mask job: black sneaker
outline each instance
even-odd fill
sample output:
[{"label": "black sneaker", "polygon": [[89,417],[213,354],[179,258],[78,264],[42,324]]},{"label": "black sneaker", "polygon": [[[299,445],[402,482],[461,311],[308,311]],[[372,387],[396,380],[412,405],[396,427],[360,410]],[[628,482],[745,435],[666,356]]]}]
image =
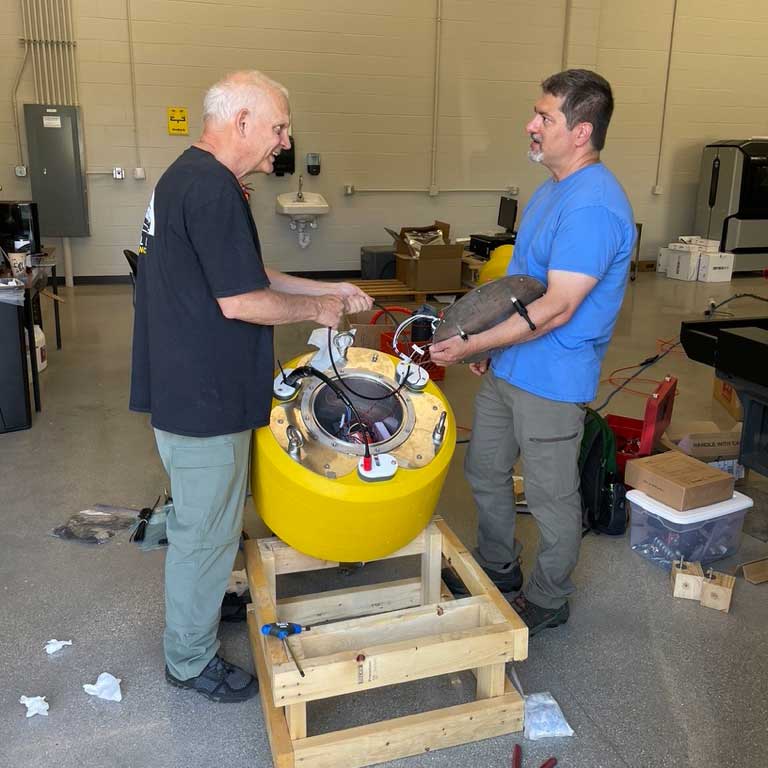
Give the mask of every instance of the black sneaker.
[{"label": "black sneaker", "polygon": [[556,609],[546,609],[527,600],[524,595],[518,595],[510,604],[529,628],[529,638],[546,628],[553,628],[566,623],[569,618],[569,606],[567,602]]},{"label": "black sneaker", "polygon": [[[484,571],[506,599],[510,600],[518,594],[522,588],[523,582],[523,574],[520,566],[517,562],[508,572],[499,572],[483,567]],[[451,568],[444,568],[441,573],[442,578],[448,588],[456,598],[467,597],[470,593],[456,572]]]},{"label": "black sneaker", "polygon": [[245,622],[247,619],[247,607],[251,601],[250,593],[247,590],[241,597],[234,593],[225,593],[222,601],[221,610],[220,621],[230,623]]},{"label": "black sneaker", "polygon": [[196,691],[212,701],[223,703],[234,703],[246,701],[256,695],[259,689],[258,679],[244,670],[225,661],[216,654],[208,664],[198,676],[185,680],[180,680],[172,675],[166,666],[165,673],[166,681],[175,687],[191,689]]}]

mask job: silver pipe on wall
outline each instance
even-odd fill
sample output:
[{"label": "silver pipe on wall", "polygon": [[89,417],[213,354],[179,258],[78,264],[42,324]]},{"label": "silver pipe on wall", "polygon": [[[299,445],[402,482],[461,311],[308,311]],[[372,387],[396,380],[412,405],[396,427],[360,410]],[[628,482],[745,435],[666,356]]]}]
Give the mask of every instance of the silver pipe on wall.
[{"label": "silver pipe on wall", "polygon": [[35,92],[35,99],[37,100],[38,89],[37,80],[37,75],[36,56],[34,46],[31,41],[31,34],[30,25],[28,17],[28,5],[27,0],[20,0],[20,8],[22,20],[25,48],[27,53],[31,53],[33,62],[33,81]]},{"label": "silver pipe on wall", "polygon": [[22,10],[24,17],[26,30],[25,35],[29,41],[30,49],[32,53],[33,67],[33,73],[35,96],[35,101],[39,103],[42,97],[41,89],[40,76],[39,52],[36,43],[33,29],[32,14],[30,4],[30,0],[22,0]]},{"label": "silver pipe on wall", "polygon": [[565,0],[564,19],[563,41],[561,59],[561,70],[564,70],[568,68],[568,58],[571,26],[572,8],[572,0]]},{"label": "silver pipe on wall", "polygon": [[677,20],[678,0],[673,1],[672,19],[667,59],[661,121],[656,173],[654,189],[657,189],[661,183],[661,177],[663,165],[663,157],[665,138],[666,122],[668,107],[669,88],[672,57],[673,53]]},{"label": "silver pipe on wall", "polygon": [[18,91],[22,75],[27,63],[29,56],[29,44],[26,38],[25,32],[25,49],[23,58],[16,75],[12,92],[12,105],[13,119],[17,145],[17,156],[19,165],[24,165],[23,154],[18,107]]},{"label": "silver pipe on wall", "polygon": [[51,103],[51,96],[49,92],[49,88],[50,78],[48,72],[48,64],[44,42],[44,32],[42,24],[42,12],[40,6],[40,0],[32,0],[34,19],[34,37],[37,42],[38,48],[40,55],[42,94],[43,103]]},{"label": "silver pipe on wall", "polygon": [[62,53],[63,55],[63,63],[64,75],[67,86],[67,104],[74,104],[75,97],[73,91],[73,79],[70,64],[70,58],[69,51],[72,41],[68,33],[66,25],[66,13],[65,8],[67,0],[61,0],[58,6],[60,21],[62,32],[62,38],[65,42]]},{"label": "silver pipe on wall", "polygon": [[46,103],[51,103],[53,99],[50,87],[51,85],[50,64],[45,39],[45,32],[43,18],[42,0],[35,0],[36,12],[37,34],[37,38],[39,42],[41,54],[42,72],[45,100]]},{"label": "silver pipe on wall", "polygon": [[60,104],[61,100],[59,89],[59,80],[56,63],[55,48],[56,48],[55,35],[52,28],[50,14],[50,0],[42,0],[44,21],[46,37],[46,49],[51,75],[51,89],[55,103]]},{"label": "silver pipe on wall", "polygon": [[441,66],[442,18],[442,0],[436,0],[435,19],[435,46],[434,65],[432,130],[431,143],[431,162],[429,190],[429,195],[437,195],[439,191],[437,184],[437,157],[438,143],[439,109]]},{"label": "silver pipe on wall", "polygon": [[75,40],[73,19],[72,12],[72,4],[71,0],[65,0],[66,8],[67,32],[70,43],[68,48],[70,53],[70,62],[72,74],[72,86],[74,98],[73,105],[79,105],[79,91],[78,82],[77,61],[75,53],[75,48],[76,44]]},{"label": "silver pipe on wall", "polygon": [[55,0],[45,0],[46,10],[50,32],[50,47],[52,66],[54,73],[54,85],[57,99],[57,103],[62,104],[66,103],[64,99],[62,74],[59,62],[60,46],[60,40],[55,23]]},{"label": "silver pipe on wall", "polygon": [[63,55],[63,43],[59,20],[59,15],[58,0],[49,0],[51,3],[51,17],[55,38],[55,56],[61,103],[65,104],[69,104],[66,93],[66,81],[64,76]]},{"label": "silver pipe on wall", "polygon": [[131,0],[126,0],[126,15],[128,40],[129,70],[131,97],[134,141],[135,163],[137,168],[142,167],[139,132],[135,67],[132,11],[131,4]]}]

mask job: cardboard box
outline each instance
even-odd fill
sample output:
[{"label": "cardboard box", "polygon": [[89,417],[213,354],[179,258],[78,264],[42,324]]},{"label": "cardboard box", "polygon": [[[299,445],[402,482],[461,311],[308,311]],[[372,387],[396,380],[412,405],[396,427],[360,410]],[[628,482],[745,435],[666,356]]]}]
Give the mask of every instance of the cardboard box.
[{"label": "cardboard box", "polygon": [[671,425],[661,437],[661,446],[668,449],[678,450],[701,461],[708,462],[737,459],[739,455],[742,423],[735,424],[732,428],[725,430],[719,428],[713,421],[695,421],[677,425]]},{"label": "cardboard box", "polygon": [[743,413],[740,401],[735,389],[727,382],[716,377],[714,380],[713,391],[713,398],[724,407],[727,412],[737,421],[743,420]]},{"label": "cardboard box", "polygon": [[692,250],[698,249],[704,251],[719,251],[720,241],[702,238],[698,236],[681,236],[677,241],[669,244],[670,248],[683,250],[687,249]]},{"label": "cardboard box", "polygon": [[[429,232],[435,230],[439,230],[442,234],[445,243],[450,243],[450,223],[435,220],[433,224],[425,226],[415,226],[401,227],[398,235],[390,229],[386,230],[393,236],[395,243],[395,252],[400,254],[414,256],[415,254],[405,239],[405,235],[408,233],[416,234]],[[432,247],[441,247],[439,246],[429,246]]]},{"label": "cardboard box", "polygon": [[742,424],[738,423],[729,429],[721,429],[713,422],[703,421],[701,422],[691,422],[681,425],[672,425],[660,438],[659,447],[665,450],[676,450],[705,462],[709,466],[728,473],[736,480],[745,478],[745,467],[738,462]]},{"label": "cardboard box", "polygon": [[734,490],[734,478],[726,473],[678,451],[668,452],[629,461],[626,466],[625,479],[627,485],[674,509],[682,511],[721,502],[731,498]]},{"label": "cardboard box", "polygon": [[700,256],[697,279],[701,282],[731,282],[734,262],[734,255],[731,253],[702,251]]},{"label": "cardboard box", "polygon": [[414,289],[432,292],[459,290],[462,284],[462,264],[461,260],[464,250],[464,244],[423,245],[417,254],[410,253],[404,237],[407,232],[423,232],[440,228],[447,243],[449,241],[450,225],[436,220],[433,225],[425,227],[405,227],[401,228],[399,237],[396,241],[396,279]]},{"label": "cardboard box", "polygon": [[680,250],[671,248],[675,244],[670,244],[670,259],[667,266],[666,274],[668,278],[685,281],[696,281],[698,276],[699,261],[702,252],[697,248],[693,250]]},{"label": "cardboard box", "polygon": [[656,266],[656,271],[662,274],[666,274],[672,257],[671,255],[671,250],[667,247],[659,247]]},{"label": "cardboard box", "polygon": [[[388,316],[381,317],[375,325],[371,323],[372,318],[378,313],[378,310],[356,313],[348,316],[348,320],[350,324],[350,328],[356,330],[354,346],[376,350],[380,350],[381,334],[387,331],[393,332],[396,327]],[[398,313],[393,316],[399,318],[401,315]],[[402,320],[406,320],[406,316],[402,314]]]}]

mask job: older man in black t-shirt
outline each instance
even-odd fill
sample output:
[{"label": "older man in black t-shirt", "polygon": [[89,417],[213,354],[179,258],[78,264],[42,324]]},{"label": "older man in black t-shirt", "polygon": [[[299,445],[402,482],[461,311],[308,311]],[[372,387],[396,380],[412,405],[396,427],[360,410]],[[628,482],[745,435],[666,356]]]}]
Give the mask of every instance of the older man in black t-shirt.
[{"label": "older man in black t-shirt", "polygon": [[335,328],[342,314],[371,308],[371,298],[351,284],[318,282],[289,276],[264,267],[256,226],[240,179],[253,172],[271,173],[274,157],[289,146],[290,109],[285,89],[257,71],[234,73],[212,87],[205,96],[203,135],[162,174],[149,203],[142,232],[136,293],[130,409],[150,413],[158,449],[170,478],[175,507],[167,522],[168,549],[165,572],[166,624],[164,639],[167,681],[176,686],[193,689],[214,701],[243,701],[258,691],[257,678],[219,658],[217,634],[220,606],[238,547],[246,487],[251,430],[269,424],[273,373],[273,325],[309,320]]}]

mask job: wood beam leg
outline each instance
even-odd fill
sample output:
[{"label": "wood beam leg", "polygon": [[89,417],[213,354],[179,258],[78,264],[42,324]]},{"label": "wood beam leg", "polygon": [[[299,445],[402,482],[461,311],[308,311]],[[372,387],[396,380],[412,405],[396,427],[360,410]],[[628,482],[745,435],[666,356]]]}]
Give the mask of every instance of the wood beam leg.
[{"label": "wood beam leg", "polygon": [[289,733],[292,740],[307,738],[307,724],[306,703],[300,703],[284,707],[285,715]]},{"label": "wood beam leg", "polygon": [[500,663],[482,667],[475,670],[477,680],[476,695],[477,700],[492,698],[502,696],[505,692],[506,681],[505,668],[505,663]]},{"label": "wood beam leg", "polygon": [[421,556],[421,604],[426,605],[440,602],[441,588],[442,542],[442,534],[434,524],[430,524],[425,533],[424,551]]}]

